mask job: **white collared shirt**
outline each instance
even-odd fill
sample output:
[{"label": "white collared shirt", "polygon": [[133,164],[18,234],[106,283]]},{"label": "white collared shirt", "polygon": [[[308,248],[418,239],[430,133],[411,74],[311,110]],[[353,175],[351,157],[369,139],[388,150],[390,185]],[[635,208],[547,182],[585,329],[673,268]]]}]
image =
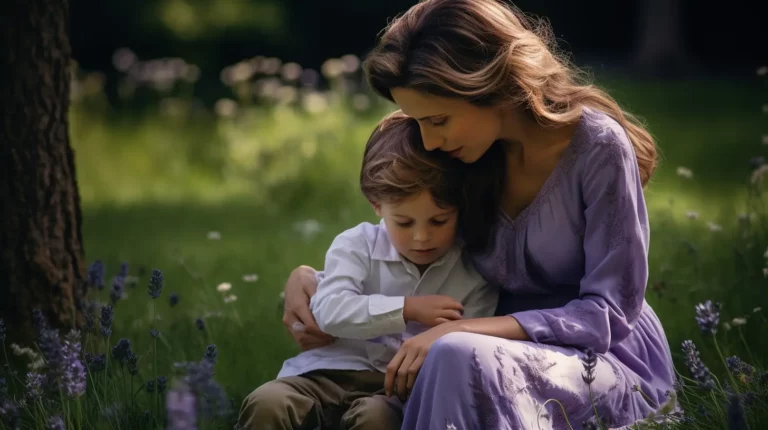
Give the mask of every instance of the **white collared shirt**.
[{"label": "white collared shirt", "polygon": [[455,245],[444,255],[429,266],[422,276],[414,264],[402,257],[392,245],[383,221],[376,225],[365,222],[345,231],[336,237],[326,254],[324,272],[319,272],[317,293],[310,300],[310,307],[320,328],[325,332],[339,338],[333,344],[303,352],[285,361],[278,377],[293,376],[320,369],[371,370],[384,371],[404,340],[424,331],[427,327],[414,322],[405,323],[403,316],[405,296],[432,295],[446,295],[462,302],[464,319],[494,316],[500,290],[485,281],[474,268],[468,258],[462,258],[459,245]]}]

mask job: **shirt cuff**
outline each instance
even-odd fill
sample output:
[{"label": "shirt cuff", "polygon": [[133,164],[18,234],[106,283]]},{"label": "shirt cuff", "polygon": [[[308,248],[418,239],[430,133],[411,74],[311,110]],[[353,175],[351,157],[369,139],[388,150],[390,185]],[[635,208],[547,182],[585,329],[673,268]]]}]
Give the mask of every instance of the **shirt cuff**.
[{"label": "shirt cuff", "polygon": [[392,333],[405,332],[406,326],[403,315],[404,302],[405,297],[399,296],[391,297],[393,296],[374,295],[369,298],[369,314],[371,317],[371,326],[375,327],[383,332]]},{"label": "shirt cuff", "polygon": [[537,310],[529,310],[515,313],[508,315],[516,319],[523,329],[533,342],[539,343],[552,344],[555,340],[554,334],[545,318],[541,312]]}]

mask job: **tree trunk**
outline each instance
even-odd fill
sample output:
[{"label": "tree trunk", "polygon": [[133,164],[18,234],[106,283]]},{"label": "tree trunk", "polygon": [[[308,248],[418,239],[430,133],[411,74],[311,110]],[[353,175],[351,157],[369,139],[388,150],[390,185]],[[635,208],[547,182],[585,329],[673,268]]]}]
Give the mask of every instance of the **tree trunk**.
[{"label": "tree trunk", "polygon": [[685,45],[682,22],[683,15],[682,0],[636,0],[636,6],[638,10],[637,17],[636,50],[633,55],[632,61],[635,68],[644,73],[655,75],[664,75],[681,71],[691,65],[692,60]]},{"label": "tree trunk", "polygon": [[80,298],[85,294],[80,202],[76,181],[73,152],[69,144],[68,113],[70,94],[70,72],[71,50],[68,36],[69,0],[1,0],[0,6],[0,193],[0,318],[4,318],[11,338],[30,340],[33,308],[40,308],[52,326],[61,328],[81,324]]}]

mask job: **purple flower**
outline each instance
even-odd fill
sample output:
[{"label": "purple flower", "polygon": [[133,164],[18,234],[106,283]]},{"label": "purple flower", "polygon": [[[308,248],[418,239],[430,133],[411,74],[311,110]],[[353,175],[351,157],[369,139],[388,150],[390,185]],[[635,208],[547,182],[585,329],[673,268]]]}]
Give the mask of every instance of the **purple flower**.
[{"label": "purple flower", "polygon": [[744,430],[748,429],[743,407],[740,396],[732,391],[727,394],[727,414],[728,430]]},{"label": "purple flower", "polygon": [[751,379],[755,371],[755,368],[748,364],[742,361],[739,357],[735,356],[731,356],[726,359],[726,364],[729,371],[737,378],[744,376],[748,383]]},{"label": "purple flower", "polygon": [[694,343],[691,340],[687,340],[682,343],[682,348],[685,355],[684,361],[701,388],[705,390],[712,390],[715,386],[711,373],[701,360],[700,355]]},{"label": "purple flower", "polygon": [[197,420],[196,399],[190,388],[187,384],[180,384],[176,387],[167,393],[166,404],[168,416],[169,427],[175,430],[197,430]]},{"label": "purple flower", "polygon": [[701,331],[706,334],[716,334],[719,321],[720,310],[721,306],[720,303],[712,303],[710,299],[702,303],[698,304],[695,308],[697,316],[696,320]]},{"label": "purple flower", "polygon": [[121,366],[124,365],[128,357],[131,352],[131,347],[130,340],[125,338],[121,338],[118,342],[112,349],[112,356],[114,360],[118,362]]},{"label": "purple flower", "polygon": [[749,163],[750,167],[752,170],[756,170],[762,166],[762,165],[767,163],[764,156],[755,156],[751,158],[750,157]]},{"label": "purple flower", "polygon": [[101,314],[100,322],[101,328],[101,333],[103,337],[107,337],[111,336],[112,329],[112,325],[114,314],[114,308],[108,305],[101,308]]},{"label": "purple flower", "polygon": [[138,357],[131,351],[129,351],[127,356],[126,359],[126,363],[128,371],[131,376],[136,376],[138,373],[138,367],[137,365],[138,361]]},{"label": "purple flower", "polygon": [[118,277],[125,278],[128,276],[128,270],[129,266],[127,262],[122,262],[120,266],[120,271],[119,269]]},{"label": "purple flower", "polygon": [[159,330],[155,329],[151,329],[150,328],[149,333],[152,338],[157,338],[159,335]]},{"label": "purple flower", "polygon": [[169,298],[169,302],[171,307],[172,307],[176,306],[179,302],[179,295],[176,293],[172,293]]},{"label": "purple flower", "polygon": [[148,293],[153,299],[157,299],[161,296],[164,280],[163,274],[161,270],[157,269],[153,269],[150,279],[148,287]]},{"label": "purple flower", "polygon": [[202,318],[196,318],[195,323],[196,327],[200,330],[203,331],[205,328],[205,324]]},{"label": "purple flower", "polygon": [[113,277],[112,288],[110,294],[110,298],[113,305],[115,305],[119,300],[123,298],[124,280],[126,279],[119,276]]},{"label": "purple flower", "polygon": [[56,415],[56,416],[51,417],[48,422],[48,430],[66,430],[66,428],[63,420],[61,416],[60,415]]},{"label": "purple flower", "polygon": [[162,394],[167,388],[167,378],[164,376],[161,376],[157,377],[157,387],[158,393]]},{"label": "purple flower", "polygon": [[597,420],[595,416],[592,416],[587,420],[582,423],[582,426],[584,430],[600,430],[601,427],[598,425]]},{"label": "purple flower", "polygon": [[96,288],[101,291],[104,287],[104,278],[106,269],[103,260],[95,260],[91,265],[88,270],[88,283],[92,288]]},{"label": "purple flower", "polygon": [[211,363],[206,360],[202,360],[198,363],[178,363],[175,367],[186,370],[186,374],[182,381],[191,388],[197,399],[198,403],[198,407],[202,416],[207,418],[216,415],[222,416],[229,413],[230,404],[225,392],[221,386],[213,379],[213,367]]},{"label": "purple flower", "polygon": [[145,384],[145,388],[148,393],[154,393],[156,389],[156,381],[153,379],[148,381]]},{"label": "purple flower", "polygon": [[16,430],[21,428],[21,416],[19,406],[12,400],[8,398],[0,398],[0,422],[4,422],[6,427],[12,430]]},{"label": "purple flower", "polygon": [[87,368],[90,373],[96,373],[105,369],[106,365],[106,354],[102,354],[93,356],[89,353],[85,353],[85,357]]},{"label": "purple flower", "polygon": [[45,379],[43,375],[33,372],[29,372],[26,376],[26,381],[25,385],[26,393],[29,399],[35,402],[42,397],[43,393],[42,389]]},{"label": "purple flower", "polygon": [[33,321],[35,326],[39,332],[47,328],[47,322],[45,317],[42,311],[38,308],[33,310]]},{"label": "purple flower", "polygon": [[217,352],[215,344],[210,344],[207,348],[203,358],[211,363],[212,365],[216,363]]},{"label": "purple flower", "polygon": [[582,362],[586,373],[582,374],[582,378],[585,383],[589,385],[595,380],[595,375],[594,371],[597,361],[597,356],[592,348],[588,348],[586,351],[586,355],[582,358]]},{"label": "purple flower", "polygon": [[72,398],[76,398],[85,393],[86,385],[86,377],[85,368],[80,358],[81,345],[79,340],[80,338],[80,333],[73,329],[65,338],[63,351],[64,359],[64,369],[62,379],[63,385],[66,395]]},{"label": "purple flower", "polygon": [[46,362],[47,366],[52,373],[56,375],[60,375],[64,362],[63,348],[58,333],[55,329],[48,329],[46,328],[41,331],[38,341],[38,346]]}]

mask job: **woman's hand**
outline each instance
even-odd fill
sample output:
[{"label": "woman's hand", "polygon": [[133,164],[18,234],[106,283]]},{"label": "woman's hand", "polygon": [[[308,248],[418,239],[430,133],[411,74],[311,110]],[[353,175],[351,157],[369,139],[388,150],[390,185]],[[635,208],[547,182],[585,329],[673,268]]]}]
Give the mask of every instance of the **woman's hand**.
[{"label": "woman's hand", "polygon": [[310,299],[315,293],[317,288],[316,271],[310,266],[300,266],[292,271],[287,281],[284,289],[285,295],[283,322],[298,345],[304,351],[327,345],[333,342],[334,338],[320,330],[309,307]]},{"label": "woman's hand", "polygon": [[406,400],[412,389],[418,373],[426,358],[428,352],[434,342],[443,336],[457,330],[455,322],[451,321],[441,324],[404,341],[397,353],[388,365],[385,380],[385,392],[388,397],[395,391],[402,402]]}]

